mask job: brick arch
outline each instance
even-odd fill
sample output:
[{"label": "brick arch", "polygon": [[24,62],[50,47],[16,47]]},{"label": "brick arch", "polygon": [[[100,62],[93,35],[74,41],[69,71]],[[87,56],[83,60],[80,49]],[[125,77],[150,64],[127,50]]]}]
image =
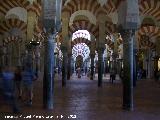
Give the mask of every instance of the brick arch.
[{"label": "brick arch", "polygon": [[5,46],[12,42],[20,42],[21,43],[22,42],[22,38],[19,36],[9,36],[3,40],[3,45]]},{"label": "brick arch", "polygon": [[76,22],[75,20],[71,26],[69,26],[69,35],[72,36],[72,34],[78,30],[87,30],[95,36],[95,38],[98,38],[99,34],[99,30],[98,26],[97,26],[93,24],[88,21],[84,20],[77,20]]},{"label": "brick arch", "polygon": [[140,48],[144,47],[147,48],[145,47],[150,48],[152,49],[155,48],[155,44],[149,40],[139,39],[137,40],[139,40]]},{"label": "brick arch", "polygon": [[24,22],[18,19],[11,18],[13,19],[8,19],[2,22],[2,24],[0,24],[0,34],[4,34],[5,32],[9,32],[9,30],[11,30],[13,28],[17,28],[23,32],[24,33],[26,33],[27,29],[27,24]]},{"label": "brick arch", "polygon": [[[153,39],[158,37],[159,35],[160,37],[160,31],[159,27],[153,26],[141,26],[143,27],[139,28],[138,32],[137,30],[138,36],[138,40],[141,47],[143,46],[144,47],[154,48],[155,46],[154,42],[151,40],[155,40]],[[149,37],[149,40],[144,40],[140,38],[144,35],[145,35]]]},{"label": "brick arch", "polygon": [[28,7],[27,6],[27,11],[31,11],[36,13],[38,17],[39,16],[40,16],[42,11],[42,7],[40,3],[34,1],[33,4]]},{"label": "brick arch", "polygon": [[96,0],[72,0],[66,4],[67,5],[63,7],[62,11],[66,11],[70,13],[71,16],[74,12],[75,12],[79,10],[87,10],[91,12],[96,16],[98,15],[95,15],[99,12],[96,12],[100,9],[98,8],[102,8],[101,7],[100,3]]},{"label": "brick arch", "polygon": [[116,11],[121,2],[125,0],[115,0],[117,1],[112,0],[108,0],[104,6],[103,4],[103,7],[105,11],[105,13],[109,14]]},{"label": "brick arch", "polygon": [[73,46],[79,43],[84,43],[89,47],[91,45],[91,41],[87,39],[83,38],[78,38],[74,39],[72,42],[71,40],[71,45],[73,49]]},{"label": "brick arch", "polygon": [[152,39],[157,37],[160,36],[160,28],[155,26],[142,26],[142,28],[141,26],[137,32],[138,32],[138,37],[139,39],[141,35],[148,35],[150,37],[151,41]]},{"label": "brick arch", "polygon": [[33,11],[34,12],[39,16],[40,16],[41,8],[41,7],[40,3],[36,2],[33,2],[32,6],[28,0],[1,0],[0,13],[3,13],[1,14],[6,15],[7,12],[11,9],[16,7],[20,7],[24,8],[28,11]]},{"label": "brick arch", "polygon": [[1,0],[0,12],[4,15],[6,15],[7,12],[11,9],[15,7],[20,7],[25,8],[25,9],[29,6],[30,2],[26,0]]},{"label": "brick arch", "polygon": [[140,0],[139,2],[139,6],[140,14],[146,16],[150,16],[154,17],[157,21],[160,21],[160,12],[159,14],[160,6],[160,1],[158,0]]}]

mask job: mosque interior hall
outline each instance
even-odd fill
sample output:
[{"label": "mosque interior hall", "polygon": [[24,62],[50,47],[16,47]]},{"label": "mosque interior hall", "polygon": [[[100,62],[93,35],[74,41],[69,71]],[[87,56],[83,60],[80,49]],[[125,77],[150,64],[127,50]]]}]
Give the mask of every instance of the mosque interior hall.
[{"label": "mosque interior hall", "polygon": [[[34,120],[39,119],[62,119],[66,120],[70,119],[83,120],[160,120],[160,0],[0,0],[0,91],[0,120],[11,119],[11,118],[20,120],[28,118]],[[5,98],[6,89],[11,91],[12,97]],[[19,109],[19,114],[15,114],[12,110],[17,105]],[[16,81],[17,67],[19,70],[20,79]],[[24,102],[27,97],[30,101],[30,106]],[[27,79],[29,84],[26,84]],[[28,70],[28,74],[25,72]]]}]

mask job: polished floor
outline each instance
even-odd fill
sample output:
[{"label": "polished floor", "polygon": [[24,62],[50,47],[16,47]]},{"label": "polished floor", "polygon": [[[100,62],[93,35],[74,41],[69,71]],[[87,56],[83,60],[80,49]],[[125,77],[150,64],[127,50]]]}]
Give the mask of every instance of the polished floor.
[{"label": "polished floor", "polygon": [[[61,86],[61,80],[55,80],[54,97],[54,110],[50,111],[44,110],[42,106],[42,98],[43,100],[42,91],[42,81],[40,80],[35,82],[34,87],[34,91],[35,93],[32,107],[25,106],[22,102],[20,105],[23,112],[18,116],[20,120],[28,115],[28,119],[30,118],[36,120],[38,116],[42,119],[46,119],[48,117],[52,117],[56,120],[62,120],[60,119],[66,120],[70,119],[83,120],[160,120],[160,83],[157,83],[153,80],[140,80],[137,82],[137,86],[134,90],[134,111],[124,111],[122,108],[122,86],[121,82],[118,77],[114,84],[109,83],[109,75],[104,77],[103,85],[102,89],[97,87],[97,76],[95,76],[95,80],[89,80],[86,76],[82,76],[82,78],[78,80],[77,76],[73,75],[71,79],[67,81],[67,86],[63,88]],[[6,105],[2,105],[0,109],[0,120],[4,120],[7,115],[13,115],[15,118],[15,115],[11,113],[11,111]],[[55,78],[58,79],[58,77]]]}]

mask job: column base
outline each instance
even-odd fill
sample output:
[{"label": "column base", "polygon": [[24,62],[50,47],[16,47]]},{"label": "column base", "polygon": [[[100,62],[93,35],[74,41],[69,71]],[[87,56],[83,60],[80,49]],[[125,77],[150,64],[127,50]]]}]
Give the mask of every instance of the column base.
[{"label": "column base", "polygon": [[98,83],[98,87],[102,87],[102,83]]},{"label": "column base", "polygon": [[128,111],[133,111],[133,109],[134,111],[133,106],[127,104],[123,104],[122,109]]},{"label": "column base", "polygon": [[92,77],[91,75],[90,80],[93,80],[93,76]]}]

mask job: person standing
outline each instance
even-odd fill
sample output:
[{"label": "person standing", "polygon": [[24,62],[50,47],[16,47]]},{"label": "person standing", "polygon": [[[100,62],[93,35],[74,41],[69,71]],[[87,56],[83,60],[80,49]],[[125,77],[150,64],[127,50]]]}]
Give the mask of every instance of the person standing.
[{"label": "person standing", "polygon": [[15,88],[18,92],[18,96],[20,100],[22,96],[22,79],[21,70],[20,66],[17,66],[14,74],[14,76]]},{"label": "person standing", "polygon": [[12,67],[6,66],[4,70],[3,72],[2,70],[2,85],[3,85],[2,89],[5,102],[6,102],[11,106],[14,113],[19,113],[20,111],[19,107],[18,107],[15,95],[14,82],[14,74],[11,68]]},{"label": "person standing", "polygon": [[112,69],[110,73],[110,81],[113,85],[113,82],[116,78],[116,74],[114,69]]},{"label": "person standing", "polygon": [[36,80],[36,77],[32,69],[30,64],[27,64],[24,68],[24,70],[22,72],[22,79],[24,91],[23,94],[24,92],[24,97],[26,98],[24,98],[27,103],[27,105],[31,106],[32,105],[33,93],[33,82],[35,78]]}]

